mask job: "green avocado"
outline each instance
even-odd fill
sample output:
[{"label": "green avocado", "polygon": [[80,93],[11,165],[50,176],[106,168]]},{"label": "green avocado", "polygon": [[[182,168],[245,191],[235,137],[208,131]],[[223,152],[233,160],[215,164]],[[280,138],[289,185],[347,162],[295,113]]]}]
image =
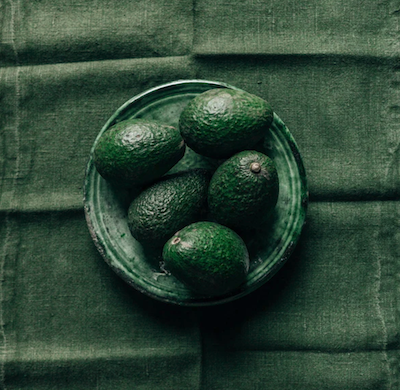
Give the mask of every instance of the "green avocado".
[{"label": "green avocado", "polygon": [[237,288],[244,282],[249,270],[249,256],[247,248],[241,237],[232,230],[215,222],[201,221],[188,225],[174,235],[165,245],[163,251],[163,258],[165,265],[165,269],[192,290],[198,293],[210,296],[223,295]]},{"label": "green avocado", "polygon": [[273,111],[268,102],[259,97],[244,91],[224,88],[215,88],[202,93],[191,100],[181,113],[179,121],[179,129],[187,145],[196,152],[207,157],[218,158],[227,158],[240,151],[251,148],[265,136],[273,121]]},{"label": "green avocado", "polygon": [[140,119],[129,119],[117,123],[105,131],[96,143],[94,151],[94,163],[97,170],[103,178],[115,185],[127,188],[136,187],[148,184],[161,177],[183,157],[185,150],[185,144],[177,128],[156,122]]},{"label": "green avocado", "polygon": [[273,160],[264,154],[256,151],[243,151],[233,156],[220,165],[214,174],[209,185],[208,198],[210,213],[216,221],[231,228],[241,232],[250,228],[256,228],[267,220],[277,203],[279,192],[279,181],[277,169]]},{"label": "green avocado", "polygon": [[177,231],[187,225],[206,216],[207,212],[207,192],[211,173],[203,169],[196,169],[166,176],[141,192],[131,203],[128,212],[128,224],[132,235],[145,247],[158,248],[162,249],[162,247],[169,238]]}]

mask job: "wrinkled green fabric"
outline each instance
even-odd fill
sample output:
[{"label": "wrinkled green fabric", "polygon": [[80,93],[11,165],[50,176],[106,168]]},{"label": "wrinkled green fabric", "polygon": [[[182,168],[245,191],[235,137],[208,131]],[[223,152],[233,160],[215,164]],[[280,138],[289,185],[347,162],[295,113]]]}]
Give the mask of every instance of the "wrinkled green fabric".
[{"label": "wrinkled green fabric", "polygon": [[[400,208],[397,200],[400,194],[400,98],[398,5],[391,1],[359,3],[355,1],[327,0],[320,2],[195,0],[191,1],[144,1],[74,0],[64,1],[0,0],[0,221],[0,387],[8,390],[31,389],[165,389],[379,390],[399,389],[399,342]],[[130,97],[165,82],[196,78],[227,82],[267,99],[297,140],[307,172],[311,199],[306,226],[294,254],[282,269],[267,285],[237,301],[213,308],[183,308],[157,302],[133,290],[111,271],[94,247],[86,225],[82,204],[82,189],[86,163],[94,139],[109,116]]]}]

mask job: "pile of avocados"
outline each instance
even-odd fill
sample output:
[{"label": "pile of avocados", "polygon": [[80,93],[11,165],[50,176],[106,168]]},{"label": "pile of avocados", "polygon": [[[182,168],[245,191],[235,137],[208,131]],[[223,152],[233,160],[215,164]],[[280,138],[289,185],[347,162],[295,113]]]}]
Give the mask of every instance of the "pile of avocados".
[{"label": "pile of avocados", "polygon": [[[275,162],[265,154],[255,150],[258,143],[265,137],[273,121],[273,110],[267,101],[246,91],[224,88],[215,88],[199,94],[189,102],[180,115],[178,128],[153,121],[141,119],[128,119],[117,123],[105,131],[96,143],[93,156],[95,166],[99,174],[117,188],[140,188],[139,194],[131,201],[128,211],[128,224],[132,235],[146,249],[160,254],[163,269],[174,276],[194,292],[210,297],[228,294],[243,284],[249,271],[249,252],[243,237],[253,229],[266,224],[277,203],[279,192],[279,178]],[[193,169],[173,174],[168,173],[182,158],[187,147],[200,155],[223,161],[216,170]]]}]

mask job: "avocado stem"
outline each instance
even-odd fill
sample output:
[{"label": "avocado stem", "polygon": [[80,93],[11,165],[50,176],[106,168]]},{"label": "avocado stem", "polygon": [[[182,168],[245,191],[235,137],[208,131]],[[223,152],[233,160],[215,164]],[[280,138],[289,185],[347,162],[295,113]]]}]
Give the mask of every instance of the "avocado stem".
[{"label": "avocado stem", "polygon": [[180,237],[176,237],[172,240],[171,244],[174,245],[178,244],[181,240],[181,239]]},{"label": "avocado stem", "polygon": [[259,173],[261,171],[261,167],[260,163],[256,162],[252,162],[254,163],[251,163],[250,168],[253,173]]}]

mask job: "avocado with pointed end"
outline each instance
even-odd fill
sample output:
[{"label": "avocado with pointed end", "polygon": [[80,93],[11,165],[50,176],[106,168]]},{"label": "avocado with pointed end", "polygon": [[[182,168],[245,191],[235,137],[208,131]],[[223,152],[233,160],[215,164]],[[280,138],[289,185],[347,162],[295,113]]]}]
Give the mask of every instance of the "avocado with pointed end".
[{"label": "avocado with pointed end", "polygon": [[100,137],[95,146],[94,153],[94,163],[97,170],[102,177],[114,185],[127,188],[138,187],[151,183],[166,173],[184,156],[185,144],[179,132],[175,127],[143,119],[129,119],[117,123],[105,131]]},{"label": "avocado with pointed end", "polygon": [[188,171],[165,176],[163,178],[141,192],[132,202],[128,211],[128,225],[132,234],[144,247],[161,248],[169,238],[177,231],[187,225],[206,216],[207,210],[207,193],[211,173],[204,169],[196,169]]}]

